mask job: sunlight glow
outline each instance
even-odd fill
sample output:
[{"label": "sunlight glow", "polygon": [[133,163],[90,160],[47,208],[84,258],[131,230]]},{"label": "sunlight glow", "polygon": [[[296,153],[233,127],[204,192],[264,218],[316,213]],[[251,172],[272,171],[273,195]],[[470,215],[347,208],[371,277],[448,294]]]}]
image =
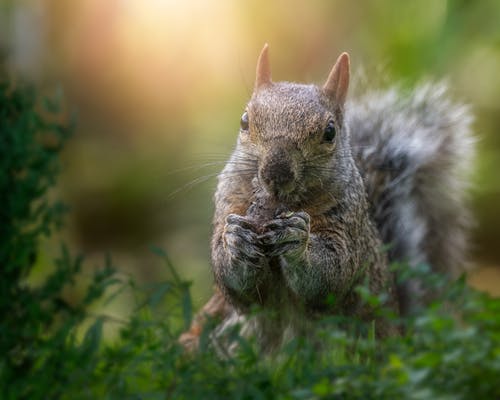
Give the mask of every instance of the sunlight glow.
[{"label": "sunlight glow", "polygon": [[[55,21],[60,31],[68,35],[62,46],[67,58],[68,73],[80,77],[74,83],[80,96],[93,98],[87,102],[93,106],[112,104],[116,107],[115,114],[122,114],[133,109],[138,114],[145,112],[144,118],[153,118],[169,107],[179,108],[188,107],[191,100],[196,95],[189,90],[206,91],[218,84],[225,84],[234,62],[233,53],[241,36],[241,31],[236,23],[235,10],[230,0],[216,1],[205,0],[181,1],[168,0],[103,2],[99,0],[90,0],[76,3],[64,12],[59,12],[61,19]],[[59,8],[61,3],[51,2],[53,8]]]}]

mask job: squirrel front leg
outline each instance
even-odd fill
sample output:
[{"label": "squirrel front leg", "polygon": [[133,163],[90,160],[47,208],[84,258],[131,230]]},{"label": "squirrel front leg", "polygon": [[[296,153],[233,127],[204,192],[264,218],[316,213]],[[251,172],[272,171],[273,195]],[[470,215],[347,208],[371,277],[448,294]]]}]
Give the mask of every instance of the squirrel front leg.
[{"label": "squirrel front leg", "polygon": [[305,212],[297,212],[271,221],[265,225],[266,233],[260,236],[260,240],[267,248],[266,254],[270,257],[279,257],[283,275],[289,288],[309,306],[320,307],[326,305],[327,295],[332,294],[342,297],[352,286],[355,274],[354,267],[348,264],[349,260],[347,249],[333,239],[332,235],[323,236],[319,233],[311,233],[310,226],[310,216]]},{"label": "squirrel front leg", "polygon": [[230,302],[241,308],[245,308],[253,304],[262,304],[265,291],[263,287],[270,282],[271,274],[266,256],[263,251],[261,243],[254,227],[247,217],[229,213],[223,226],[216,227],[212,249],[212,261],[215,275],[218,285]]}]

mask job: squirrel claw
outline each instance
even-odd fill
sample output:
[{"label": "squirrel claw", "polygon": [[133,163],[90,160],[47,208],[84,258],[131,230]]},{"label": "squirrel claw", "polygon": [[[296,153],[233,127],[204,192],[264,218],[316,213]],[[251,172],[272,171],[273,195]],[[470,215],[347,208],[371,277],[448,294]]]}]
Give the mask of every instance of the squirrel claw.
[{"label": "squirrel claw", "polygon": [[229,214],[226,218],[226,224],[229,225],[236,225],[241,227],[247,229],[251,230],[255,232],[255,227],[250,221],[248,218],[240,215],[234,214]]},{"label": "squirrel claw", "polygon": [[280,255],[301,253],[305,250],[309,237],[310,223],[308,214],[303,211],[298,213],[293,213],[288,217],[278,218],[269,222],[265,225],[265,232],[257,237],[265,248],[267,256],[272,257]]},{"label": "squirrel claw", "polygon": [[309,232],[310,218],[308,214],[304,212],[289,212],[284,215],[277,218],[268,222],[264,226],[264,232],[267,232],[275,230],[282,230],[288,228],[296,228],[305,230]]}]

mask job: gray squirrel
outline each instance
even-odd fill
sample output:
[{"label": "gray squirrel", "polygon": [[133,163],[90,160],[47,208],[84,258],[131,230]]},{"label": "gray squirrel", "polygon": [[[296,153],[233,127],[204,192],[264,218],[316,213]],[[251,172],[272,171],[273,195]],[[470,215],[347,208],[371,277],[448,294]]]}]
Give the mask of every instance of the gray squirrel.
[{"label": "gray squirrel", "polygon": [[[448,100],[445,85],[425,84],[406,94],[395,88],[372,92],[351,101],[346,101],[350,78],[349,56],[346,52],[340,55],[323,86],[272,81],[267,44],[258,59],[254,92],[242,116],[236,148],[219,177],[215,198],[215,210],[212,243],[212,263],[216,286],[215,294],[195,318],[190,329],[179,340],[186,348],[195,348],[207,316],[222,318],[218,332],[237,322],[243,323],[243,331],[256,336],[263,349],[276,349],[289,338],[308,330],[316,317],[324,313],[352,315],[368,321],[374,319],[379,336],[395,334],[395,327],[375,317],[353,288],[366,281],[373,294],[386,293],[387,306],[397,313],[408,314],[427,296],[421,283],[413,280],[398,285],[389,264],[400,261],[410,268],[426,263],[435,270],[454,276],[466,265],[467,233],[471,219],[465,201],[474,150],[474,140],[471,130],[472,118],[467,107]],[[272,312],[266,316],[250,317],[249,311],[256,304]],[[334,297],[334,307],[327,302]]]}]

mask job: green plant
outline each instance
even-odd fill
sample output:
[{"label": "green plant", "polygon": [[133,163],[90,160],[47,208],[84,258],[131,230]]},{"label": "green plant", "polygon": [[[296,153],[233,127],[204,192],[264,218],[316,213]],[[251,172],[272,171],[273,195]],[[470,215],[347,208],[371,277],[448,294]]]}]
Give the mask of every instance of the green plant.
[{"label": "green plant", "polygon": [[[85,296],[79,304],[70,304],[65,298],[62,291],[68,286],[73,285],[82,265],[82,257],[72,257],[64,246],[52,272],[41,285],[35,287],[28,285],[27,279],[37,259],[38,243],[41,236],[48,235],[59,226],[65,207],[59,202],[48,201],[47,192],[54,183],[60,167],[58,155],[64,143],[71,133],[71,124],[64,122],[61,112],[61,100],[58,95],[42,98],[31,85],[13,83],[4,69],[0,69],[0,268],[2,278],[0,282],[0,352],[2,356],[0,364],[0,387],[4,398],[45,398],[47,393],[56,394],[61,392],[65,381],[65,368],[68,363],[83,361],[89,354],[90,339],[86,338],[82,344],[76,345],[76,327],[85,319],[87,306],[98,298],[110,281],[112,273],[110,264],[96,272]],[[54,386],[57,381],[61,386]]]}]

